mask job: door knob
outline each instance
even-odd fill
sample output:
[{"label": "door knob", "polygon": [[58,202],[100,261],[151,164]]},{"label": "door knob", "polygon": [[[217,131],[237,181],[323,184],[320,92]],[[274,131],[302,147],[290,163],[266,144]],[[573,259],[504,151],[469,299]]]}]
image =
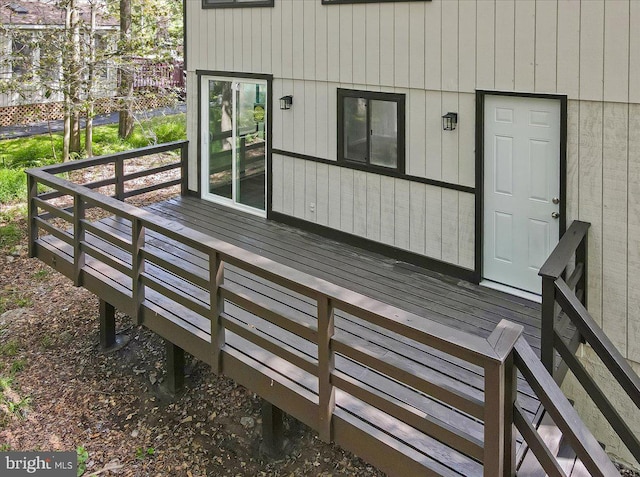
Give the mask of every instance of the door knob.
[{"label": "door knob", "polygon": [[553,204],[557,204],[556,205],[560,203],[560,199],[558,197],[554,197],[552,200]]},{"label": "door knob", "polygon": [[558,212],[552,212],[551,216],[553,217],[551,218],[558,219],[560,215]]}]

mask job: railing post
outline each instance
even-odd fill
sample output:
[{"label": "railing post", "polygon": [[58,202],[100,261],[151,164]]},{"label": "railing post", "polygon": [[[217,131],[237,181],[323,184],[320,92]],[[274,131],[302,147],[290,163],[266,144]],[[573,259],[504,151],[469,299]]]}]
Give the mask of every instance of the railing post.
[{"label": "railing post", "polygon": [[221,287],[224,281],[224,265],[219,253],[215,250],[211,250],[209,254],[210,288],[210,309],[211,343],[213,356],[212,367],[214,372],[219,376],[223,371],[222,352],[225,342],[225,330],[220,318],[224,310],[224,301],[222,297],[222,291]]},{"label": "railing post", "polygon": [[115,197],[117,200],[124,201],[124,160],[121,158],[117,158],[114,165],[115,169]]},{"label": "railing post", "polygon": [[180,150],[181,168],[181,195],[185,197],[188,193],[188,144],[182,144]]},{"label": "railing post", "polygon": [[85,239],[85,231],[83,225],[83,221],[85,218],[85,204],[83,199],[79,193],[74,193],[73,221],[74,233],[73,237],[74,241],[74,274],[73,276],[74,286],[78,287],[83,285],[82,278],[83,268],[85,264],[85,253],[83,250],[82,245]]},{"label": "railing post", "polygon": [[331,343],[334,333],[334,308],[331,300],[326,295],[320,295],[317,301],[318,325],[318,368],[319,390],[319,436],[325,442],[332,442],[332,418],[335,406],[335,390],[331,382],[331,377],[335,367],[335,355],[332,349]]},{"label": "railing post", "polygon": [[142,250],[145,244],[145,229],[139,218],[132,218],[132,296],[135,309],[135,321],[136,325],[142,325],[142,306],[145,299],[145,289],[142,276],[145,271],[145,266],[142,254]]},{"label": "railing post", "polygon": [[582,303],[586,309],[587,307],[587,301],[588,295],[587,291],[588,283],[588,230],[584,236],[577,249],[576,250],[575,259],[576,263],[583,263],[583,272],[582,276],[576,285],[576,290],[582,290],[583,292]]},{"label": "railing post", "polygon": [[554,369],[554,345],[555,323],[555,304],[556,300],[555,291],[555,281],[554,277],[542,276],[542,295],[541,318],[541,360],[546,369],[549,374],[553,375]]},{"label": "railing post", "polygon": [[484,456],[483,460],[484,470],[484,477],[515,477],[516,457],[516,432],[514,424],[514,406],[517,395],[517,370],[514,363],[514,347],[516,342],[522,334],[523,327],[507,321],[502,320],[487,340],[496,352],[496,360],[488,363],[484,367]]},{"label": "railing post", "polygon": [[28,202],[28,249],[29,257],[31,258],[35,257],[35,243],[38,238],[38,227],[36,219],[38,209],[35,204],[35,199],[37,196],[37,182],[31,174],[27,174]]}]

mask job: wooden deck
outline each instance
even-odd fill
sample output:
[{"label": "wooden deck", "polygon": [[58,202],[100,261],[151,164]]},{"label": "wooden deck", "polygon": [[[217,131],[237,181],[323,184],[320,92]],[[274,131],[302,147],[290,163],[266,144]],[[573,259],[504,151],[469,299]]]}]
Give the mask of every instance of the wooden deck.
[{"label": "wooden deck", "polygon": [[[389,373],[367,366],[366,358],[358,361],[337,353],[334,366],[342,388],[336,391],[335,434],[338,443],[376,463],[375,454],[397,452],[399,465],[411,473],[426,466],[444,475],[482,476],[483,416],[474,406],[451,407],[446,396],[469,396],[479,404],[485,399],[483,368],[337,310],[334,339],[376,357],[389,366]],[[538,354],[540,345],[540,305],[522,299],[436,274],[310,233],[190,197],[181,197],[147,207],[148,211],[307,274],[426,318],[423,329],[429,333],[433,321],[486,339],[503,318],[523,325],[526,339]],[[315,300],[226,263],[223,283],[237,298],[224,304],[225,323],[224,372],[300,420],[317,429],[317,414],[308,405],[318,401],[320,392],[315,371],[306,363],[320,359],[312,333],[317,324],[318,308]],[[201,287],[171,272],[172,265],[205,280],[209,275],[207,255],[157,233],[146,231],[145,252],[157,265],[146,266],[146,281],[158,284],[144,296],[148,311],[140,321],[198,358],[215,365],[211,352],[211,325],[205,314],[209,296]],[[124,244],[131,241],[132,226],[129,220],[110,217],[86,228],[87,255],[83,285],[104,300],[133,315],[136,311],[128,305],[134,283],[127,272],[133,264]],[[434,424],[446,430],[455,443],[462,442],[456,435],[463,434],[470,443],[461,444],[467,456],[382,411],[352,396],[346,390],[364,385],[382,403],[388,401],[425,422],[424,431]],[[72,277],[74,247],[53,236],[45,236],[37,241],[38,256]],[[531,421],[540,408],[538,400],[525,380],[518,378],[518,400]],[[429,394],[395,380],[392,370],[402,369],[409,377],[418,376],[448,391],[442,395],[432,388]],[[258,304],[259,311],[272,310],[298,324],[295,333],[282,328],[252,312],[251,304]],[[183,296],[200,303],[203,312],[199,314],[179,304]],[[114,259],[112,266],[91,257],[101,255]],[[287,360],[269,351],[275,347],[284,348]],[[247,328],[259,336],[258,342],[246,339]],[[237,296],[245,299],[244,307],[238,304]],[[419,329],[424,324],[415,321],[412,325]],[[112,245],[119,240],[123,248]]]}]

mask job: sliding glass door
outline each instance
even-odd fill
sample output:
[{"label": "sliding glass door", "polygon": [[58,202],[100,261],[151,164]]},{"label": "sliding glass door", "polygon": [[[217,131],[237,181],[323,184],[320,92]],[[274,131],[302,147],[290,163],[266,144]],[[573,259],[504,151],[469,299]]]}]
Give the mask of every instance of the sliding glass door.
[{"label": "sliding glass door", "polygon": [[267,83],[259,80],[236,79],[220,77],[202,77],[202,84],[202,182],[203,198],[265,216],[266,189],[267,117]]}]

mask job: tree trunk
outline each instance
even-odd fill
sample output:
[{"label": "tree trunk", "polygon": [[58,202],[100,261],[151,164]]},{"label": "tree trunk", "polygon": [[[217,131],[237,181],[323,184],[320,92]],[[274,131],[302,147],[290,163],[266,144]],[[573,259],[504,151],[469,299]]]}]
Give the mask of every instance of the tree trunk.
[{"label": "tree trunk", "polygon": [[96,51],[95,37],[96,23],[96,7],[95,3],[91,2],[91,14],[88,46],[89,52],[88,79],[86,97],[86,102],[87,106],[86,111],[85,142],[85,150],[87,157],[92,157],[92,151],[94,103],[95,73]]},{"label": "tree trunk", "polygon": [[80,128],[80,113],[79,108],[81,100],[80,94],[82,78],[81,76],[80,51],[80,32],[79,17],[76,0],[70,0],[71,9],[70,20],[70,36],[71,40],[70,45],[71,51],[70,74],[69,91],[71,107],[70,152],[80,153],[81,149]]},{"label": "tree trunk", "polygon": [[122,62],[119,69],[119,75],[118,96],[120,97],[119,124],[118,134],[120,138],[126,139],[131,135],[134,124],[134,120],[132,112],[133,106],[133,65],[130,60],[131,48],[131,0],[120,0],[120,44]]}]

